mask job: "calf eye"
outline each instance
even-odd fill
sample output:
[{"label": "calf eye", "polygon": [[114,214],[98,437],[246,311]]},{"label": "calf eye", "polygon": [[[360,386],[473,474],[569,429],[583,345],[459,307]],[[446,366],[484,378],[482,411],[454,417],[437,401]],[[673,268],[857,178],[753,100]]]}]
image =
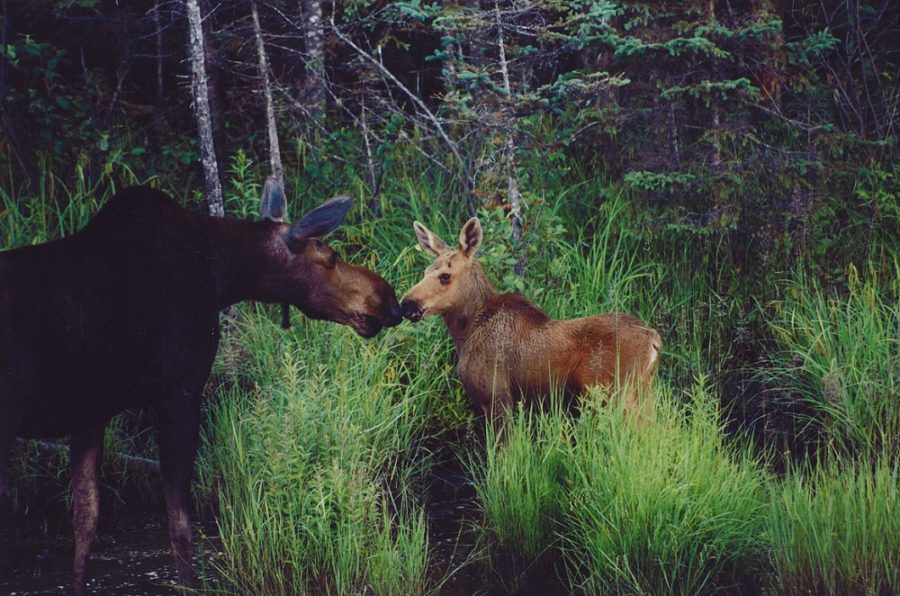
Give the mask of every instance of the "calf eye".
[{"label": "calf eye", "polygon": [[338,258],[338,257],[337,253],[332,253],[329,258],[328,265],[328,269],[332,269],[336,266]]},{"label": "calf eye", "polygon": [[451,275],[448,273],[441,273],[439,276],[440,283],[443,285],[446,285],[450,283]]}]

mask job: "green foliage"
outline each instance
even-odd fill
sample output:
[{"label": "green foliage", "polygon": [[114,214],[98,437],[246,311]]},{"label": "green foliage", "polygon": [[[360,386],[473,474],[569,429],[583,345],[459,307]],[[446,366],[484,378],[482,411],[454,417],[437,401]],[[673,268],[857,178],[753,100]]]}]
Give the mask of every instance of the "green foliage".
[{"label": "green foliage", "polygon": [[392,6],[398,10],[403,15],[417,20],[424,21],[439,16],[441,13],[440,7],[437,3],[427,4],[423,4],[421,0],[411,0],[407,1],[394,2]]},{"label": "green foliage", "polygon": [[759,90],[745,77],[724,81],[710,81],[706,80],[684,86],[674,85],[662,91],[660,97],[667,100],[672,99],[681,93],[695,99],[702,99],[707,106],[716,101],[727,101],[740,94],[749,94],[758,100]]},{"label": "green foliage", "polygon": [[683,188],[691,186],[696,180],[696,176],[690,173],[674,172],[669,172],[661,173],[646,171],[633,171],[628,173],[623,177],[624,182],[634,188],[646,191],[651,191],[659,193],[665,192],[673,188]]},{"label": "green foliage", "polygon": [[787,42],[786,48],[790,60],[794,63],[807,66],[811,65],[812,61],[823,54],[835,49],[840,41],[826,28],[822,30],[814,33],[797,42]]},{"label": "green foliage", "polygon": [[258,205],[262,184],[257,178],[257,173],[253,162],[243,150],[238,150],[233,159],[229,173],[230,188],[225,189],[224,198],[226,213],[246,219],[254,219],[259,216]]}]

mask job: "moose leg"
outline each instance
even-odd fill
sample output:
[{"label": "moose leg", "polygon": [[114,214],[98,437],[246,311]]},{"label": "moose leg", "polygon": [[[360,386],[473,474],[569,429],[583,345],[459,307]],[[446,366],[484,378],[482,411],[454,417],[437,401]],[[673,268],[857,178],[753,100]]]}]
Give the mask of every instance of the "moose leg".
[{"label": "moose leg", "polygon": [[73,501],[73,521],[75,545],[73,585],[73,593],[77,595],[83,594],[88,556],[96,533],[99,514],[99,494],[98,473],[101,460],[105,425],[101,425],[73,435],[70,442],[70,458]]},{"label": "moose leg", "polygon": [[12,441],[12,433],[4,428],[0,428],[0,526],[6,523],[6,516],[11,514],[12,510],[10,473],[9,471]]},{"label": "moose leg", "polygon": [[9,468],[11,456],[12,443],[21,420],[21,408],[16,406],[15,399],[21,397],[15,394],[12,386],[0,378],[0,419],[0,504],[3,504],[11,490],[11,485]]},{"label": "moose leg", "polygon": [[180,583],[186,589],[195,589],[197,584],[192,565],[192,540],[189,514],[190,496],[190,485],[196,449],[199,424],[199,401],[184,395],[177,405],[160,408],[159,438],[160,444],[160,460],[169,525],[170,538]]},{"label": "moose leg", "polygon": [[12,432],[5,428],[0,428],[0,503],[3,503],[11,489],[11,485],[9,473],[9,469],[11,454],[12,441],[13,437]]}]

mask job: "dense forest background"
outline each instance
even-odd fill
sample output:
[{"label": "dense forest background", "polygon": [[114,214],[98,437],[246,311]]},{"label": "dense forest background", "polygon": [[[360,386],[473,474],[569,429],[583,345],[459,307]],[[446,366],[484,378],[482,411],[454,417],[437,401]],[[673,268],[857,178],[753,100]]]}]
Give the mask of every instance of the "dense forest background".
[{"label": "dense forest background", "polygon": [[[557,163],[573,164],[631,190],[635,205],[657,229],[684,235],[719,234],[736,265],[749,272],[770,262],[802,258],[838,276],[850,254],[863,254],[896,221],[898,84],[900,9],[892,2],[705,1],[701,2],[370,2],[324,3],[260,2],[257,10],[284,152],[301,150],[331,155],[360,173],[370,197],[375,197],[397,166],[395,148],[414,138],[422,153],[433,157],[431,169],[451,182],[440,202],[466,201],[470,209],[492,204],[513,210],[514,225],[528,227],[538,222],[542,189],[530,182],[524,162],[539,155],[550,169]],[[57,174],[66,177],[76,165],[86,178],[160,177],[160,184],[199,190],[198,134],[192,117],[187,19],[181,2],[4,1],[0,79],[7,178],[12,187],[38,188],[45,165],[65,164]],[[202,2],[201,7],[213,129],[220,176],[225,179],[238,151],[257,164],[268,161],[265,111],[250,2]]]},{"label": "dense forest background", "polygon": [[[501,290],[522,291],[556,318],[611,310],[632,311],[660,331],[666,346],[660,370],[664,422],[650,443],[633,432],[555,416],[518,419],[508,439],[474,449],[466,441],[473,422],[452,368],[453,354],[444,329],[401,326],[366,347],[332,329],[303,321],[282,337],[265,307],[246,306],[219,351],[196,493],[198,509],[215,510],[225,552],[220,581],[231,590],[259,593],[303,585],[312,592],[405,593],[438,591],[449,569],[480,569],[498,589],[513,591],[538,574],[585,593],[697,593],[733,588],[739,592],[888,594],[896,589],[900,528],[888,520],[897,506],[900,444],[900,261],[900,4],[891,0],[692,0],[677,2],[582,0],[385,1],[3,0],[0,39],[0,249],[44,241],[76,231],[117,188],[141,182],[163,189],[194,210],[213,211],[220,195],[227,215],[255,217],[259,190],[268,175],[283,182],[294,215],[341,191],[358,199],[345,227],[332,239],[347,259],[377,269],[403,293],[422,272],[410,224],[416,218],[450,240],[468,216],[479,214],[486,232],[482,261]],[[466,559],[435,564],[429,475],[446,468],[448,457],[475,483],[479,540]],[[21,502],[34,515],[61,503],[59,466],[33,445],[19,450]],[[154,459],[146,415],[132,415],[116,423],[110,451]],[[154,480],[111,467],[107,483],[143,485]],[[713,529],[684,513],[702,501]],[[302,424],[320,438],[293,441]],[[544,492],[522,493],[530,473]],[[190,8],[197,7],[203,24],[191,32]],[[872,522],[834,527],[836,517]],[[443,447],[449,429],[461,430],[451,447]],[[691,550],[703,534],[713,550]],[[298,497],[298,483],[319,495]],[[653,499],[672,494],[668,510]]]}]

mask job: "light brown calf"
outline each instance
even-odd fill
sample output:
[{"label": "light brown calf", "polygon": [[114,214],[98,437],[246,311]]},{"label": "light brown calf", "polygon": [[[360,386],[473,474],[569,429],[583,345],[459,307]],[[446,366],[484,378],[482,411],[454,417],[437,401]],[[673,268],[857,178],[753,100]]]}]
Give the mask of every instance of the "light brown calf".
[{"label": "light brown calf", "polygon": [[469,398],[493,421],[501,418],[517,398],[538,399],[550,393],[552,387],[561,389],[569,396],[581,395],[592,385],[614,390],[624,388],[628,410],[644,417],[653,411],[649,384],[657,368],[662,345],[660,335],[629,314],[613,313],[562,321],[553,320],[524,297],[513,294],[497,294],[474,255],[484,238],[479,220],[473,217],[461,229],[458,249],[453,249],[419,222],[413,224],[420,247],[436,258],[425,272],[423,279],[406,293],[401,302],[404,316],[414,323],[434,313],[443,317],[459,354],[458,372]]}]

